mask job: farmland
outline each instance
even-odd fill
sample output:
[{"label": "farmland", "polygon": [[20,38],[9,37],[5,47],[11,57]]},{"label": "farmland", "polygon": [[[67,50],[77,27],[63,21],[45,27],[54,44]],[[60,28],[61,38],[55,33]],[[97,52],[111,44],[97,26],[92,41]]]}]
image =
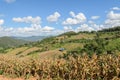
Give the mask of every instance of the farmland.
[{"label": "farmland", "polygon": [[[114,28],[108,32],[108,30],[106,30],[95,32],[81,32],[77,33],[73,32],[69,32],[56,36],[46,38],[40,41],[32,42],[15,47],[11,47],[4,49],[3,53],[0,54],[0,75],[5,76],[9,78],[15,79],[17,78],[24,79],[22,80],[27,79],[29,80],[33,78],[35,80],[35,79],[44,80],[75,80],[87,80],[91,79],[96,80],[116,80],[120,78],[120,43],[120,35],[119,31],[111,31],[115,29]],[[61,48],[65,48],[64,49],[63,51],[58,50]]]}]

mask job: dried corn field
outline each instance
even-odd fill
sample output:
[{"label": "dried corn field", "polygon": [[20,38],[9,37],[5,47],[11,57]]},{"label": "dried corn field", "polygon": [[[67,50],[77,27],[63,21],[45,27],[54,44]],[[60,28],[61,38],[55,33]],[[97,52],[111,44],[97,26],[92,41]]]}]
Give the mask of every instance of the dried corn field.
[{"label": "dried corn field", "polygon": [[24,58],[11,57],[6,55],[1,55],[0,58],[0,74],[5,76],[14,77],[20,78],[21,77],[29,80],[30,77],[35,77],[36,79],[38,78],[40,80],[119,80],[120,76],[120,56],[110,55],[104,55],[98,56],[94,54],[92,57],[88,57],[88,55],[84,55],[74,58],[70,56],[68,60],[63,59],[49,60],[40,61],[40,59],[38,58],[35,59],[31,58],[24,59]]}]

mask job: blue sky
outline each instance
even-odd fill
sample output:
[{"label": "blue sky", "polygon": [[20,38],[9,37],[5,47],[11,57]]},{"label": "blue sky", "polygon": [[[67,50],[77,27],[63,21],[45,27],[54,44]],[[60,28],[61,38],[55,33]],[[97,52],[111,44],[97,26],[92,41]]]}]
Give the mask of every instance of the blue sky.
[{"label": "blue sky", "polygon": [[68,0],[70,1],[66,0],[0,0],[0,36],[30,36],[49,35],[56,35],[62,33],[66,31],[77,31],[75,32],[84,31],[89,31],[112,27],[120,25],[120,0]]}]

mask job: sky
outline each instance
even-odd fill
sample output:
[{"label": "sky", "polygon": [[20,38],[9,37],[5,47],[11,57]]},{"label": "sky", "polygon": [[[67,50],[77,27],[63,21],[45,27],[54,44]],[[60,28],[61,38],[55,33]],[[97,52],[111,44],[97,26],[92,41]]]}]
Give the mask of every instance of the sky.
[{"label": "sky", "polygon": [[95,31],[100,30],[106,28],[114,27],[116,26],[120,26],[120,0],[0,0],[0,36],[41,36],[56,35],[69,31],[73,31],[77,32],[82,31]]}]

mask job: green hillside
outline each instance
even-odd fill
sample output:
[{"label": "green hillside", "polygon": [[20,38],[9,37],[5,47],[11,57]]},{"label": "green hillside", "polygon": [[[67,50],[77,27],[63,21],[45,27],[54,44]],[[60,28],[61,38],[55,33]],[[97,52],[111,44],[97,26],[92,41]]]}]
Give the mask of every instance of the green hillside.
[{"label": "green hillside", "polygon": [[[63,56],[69,55],[80,54],[80,55],[84,53],[88,53],[90,55],[94,53],[99,54],[104,54],[113,53],[115,54],[119,52],[120,51],[120,47],[119,43],[120,41],[120,37],[119,37],[120,35],[117,29],[116,30],[116,32],[114,28],[116,28],[115,26],[113,29],[115,31],[111,32],[106,31],[108,32],[104,31],[106,30],[95,32],[79,32],[77,33],[72,31],[68,32],[65,33],[60,35],[46,38],[40,41],[35,42],[31,42],[23,45],[20,47],[18,48],[27,47],[27,51],[26,50],[22,51],[16,51],[19,53],[16,53],[18,57],[19,56],[21,55],[28,56],[28,55],[23,55],[28,53],[25,52],[28,52],[29,56],[32,55],[39,55],[39,54],[47,51],[48,52],[52,50],[59,51],[59,49],[64,48],[64,52],[62,52],[66,54]],[[7,53],[9,53],[9,50],[7,50]],[[37,49],[32,49],[35,47]],[[10,50],[12,51],[11,48]],[[73,54],[70,54],[71,53]]]},{"label": "green hillside", "polygon": [[[13,50],[17,49],[16,47],[22,48],[26,47],[27,49],[27,51],[26,50],[22,51],[19,52],[19,50],[15,53],[21,55],[21,54],[23,55],[27,52],[31,55],[35,53],[39,53],[53,50],[58,50],[58,52],[60,48],[64,48],[65,49],[64,51],[66,52],[63,52],[70,55],[72,55],[68,53],[70,53],[74,54],[75,53],[79,54],[86,53],[90,54],[90,55],[94,53],[98,54],[105,53],[115,53],[120,51],[120,44],[119,46],[120,38],[119,27],[115,27],[108,29],[104,29],[100,31],[96,32],[79,32],[77,33],[72,31],[64,33],[60,35],[56,36],[48,37],[40,41],[32,42],[27,43],[26,41],[22,40],[14,39],[10,37],[1,37],[0,40],[0,48],[1,46],[0,50],[3,51],[3,48],[5,53],[6,51],[8,54],[10,50],[10,52]],[[37,49],[32,49],[35,47]],[[14,46],[14,49],[11,49],[13,48]],[[9,49],[5,49],[6,48],[8,48]],[[25,56],[29,56],[27,55],[25,55]],[[11,48],[8,47],[13,47]],[[25,53],[23,54],[21,53]]]},{"label": "green hillside", "polygon": [[31,36],[27,37],[12,37],[15,39],[19,39],[27,41],[39,41],[47,37],[48,36]]},{"label": "green hillside", "polygon": [[16,39],[9,37],[0,37],[0,47],[5,48],[14,47],[18,47],[16,46],[22,45],[28,42],[23,40],[17,39]]}]

